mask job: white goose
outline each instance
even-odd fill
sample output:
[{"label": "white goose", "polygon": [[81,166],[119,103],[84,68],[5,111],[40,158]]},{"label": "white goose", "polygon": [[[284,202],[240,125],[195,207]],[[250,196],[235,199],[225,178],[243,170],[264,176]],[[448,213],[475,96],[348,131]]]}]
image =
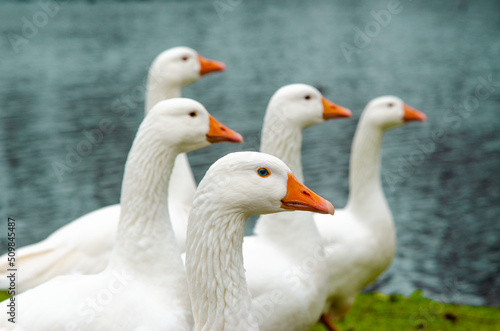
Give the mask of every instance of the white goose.
[{"label": "white goose", "polygon": [[[265,215],[259,218],[255,230],[256,236],[246,237],[243,250],[249,288],[253,298],[261,330],[308,330],[317,320],[322,311],[326,295],[327,267],[322,263],[323,249],[320,236],[313,221],[313,214],[305,212]],[[336,105],[324,98],[318,90],[311,86],[302,84],[292,84],[280,88],[272,97],[266,110],[261,141],[261,151],[276,156],[286,163],[299,180],[303,180],[301,160],[302,131],[307,127],[324,122],[330,119],[350,117],[351,111]]]},{"label": "white goose", "polygon": [[391,212],[382,189],[380,170],[381,149],[384,132],[410,121],[426,121],[426,115],[407,105],[398,97],[387,96],[374,99],[367,105],[360,118],[352,144],[349,179],[350,189],[349,197],[346,207],[336,213],[335,218],[314,215],[316,225],[322,238],[326,254],[326,264],[329,268],[328,295],[325,305],[322,321],[335,331],[334,320],[346,314],[353,304],[356,296],[363,288],[375,280],[391,263],[395,254],[396,242],[395,228]]},{"label": "white goose", "polygon": [[333,214],[333,207],[329,202],[318,196],[298,181],[282,161],[270,155],[254,152],[240,152],[227,155],[212,165],[198,186],[189,220],[186,247],[186,270],[195,323],[195,330],[219,331],[224,330],[259,330],[251,298],[246,284],[242,250],[245,220],[252,215],[274,213],[287,210],[306,210]]},{"label": "white goose", "polygon": [[121,196],[122,211],[115,243],[107,268],[97,275],[68,275],[55,278],[14,298],[20,305],[19,318],[14,325],[2,318],[0,329],[12,329],[16,325],[25,330],[49,331],[64,330],[192,330],[193,322],[185,272],[169,217],[167,199],[169,178],[177,155],[207,146],[212,142],[241,140],[241,136],[213,119],[201,104],[191,99],[176,98],[158,103],[145,118],[134,141],[126,163]]},{"label": "white goose", "polygon": [[[26,290],[34,287],[56,276],[75,273],[80,274],[94,274],[102,271],[107,264],[114,240],[120,215],[120,205],[116,204],[96,210],[77,219],[60,228],[43,241],[18,249],[17,253],[17,262],[23,272],[19,273],[17,281],[17,293],[21,293]],[[224,64],[219,62],[201,57],[196,51],[186,47],[176,47],[161,53],[153,62],[149,71],[145,106],[146,114],[154,105],[162,100],[181,96],[181,89],[197,80],[208,73],[225,69]],[[196,186],[192,172],[185,154],[181,154],[177,157],[169,188],[169,204],[171,220],[180,249],[184,252],[184,245],[188,214]],[[7,258],[4,254],[0,259],[0,289],[8,288],[8,281],[4,273],[7,268]]]}]

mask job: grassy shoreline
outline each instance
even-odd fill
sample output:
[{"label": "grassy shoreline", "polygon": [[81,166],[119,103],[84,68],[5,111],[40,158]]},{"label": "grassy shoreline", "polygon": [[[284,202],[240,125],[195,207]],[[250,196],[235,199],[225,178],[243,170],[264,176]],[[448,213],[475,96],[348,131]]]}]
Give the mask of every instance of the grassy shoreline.
[{"label": "grassy shoreline", "polygon": [[[422,291],[417,291],[407,297],[395,294],[387,295],[380,293],[368,293],[358,295],[352,310],[345,318],[337,323],[339,331],[411,331],[415,330],[438,331],[500,331],[500,308],[480,306],[470,306],[440,303],[423,297]],[[313,327],[310,331],[327,331],[323,326],[318,324]]]}]

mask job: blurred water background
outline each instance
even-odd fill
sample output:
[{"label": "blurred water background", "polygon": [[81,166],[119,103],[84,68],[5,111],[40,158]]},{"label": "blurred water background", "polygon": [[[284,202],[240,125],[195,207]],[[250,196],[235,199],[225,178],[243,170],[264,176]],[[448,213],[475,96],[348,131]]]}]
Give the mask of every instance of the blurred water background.
[{"label": "blurred water background", "polygon": [[[150,63],[162,50],[179,45],[191,46],[205,56],[226,62],[227,72],[210,76],[185,89],[184,96],[198,99],[217,118],[245,136],[245,146],[221,144],[188,154],[198,182],[212,162],[230,151],[258,149],[262,121],[268,99],[280,86],[301,81],[319,87],[326,97],[353,110],[354,119],[333,121],[307,129],[304,135],[303,160],[306,184],[341,208],[345,204],[348,191],[348,165],[351,140],[362,109],[371,98],[390,93],[428,114],[428,123],[413,123],[386,133],[383,149],[384,189],[395,218],[398,234],[398,253],[393,265],[370,290],[408,294],[421,287],[425,295],[438,300],[479,305],[500,305],[500,60],[500,3],[496,1],[401,1],[395,8],[391,1],[336,1],[312,2],[295,0],[280,4],[266,1],[216,1],[132,2],[72,2],[61,6],[53,16],[45,14],[39,2],[1,2],[0,8],[0,163],[1,253],[6,252],[6,216],[17,219],[17,245],[26,245],[41,240],[56,229],[83,214],[118,202],[124,162],[143,113],[143,97],[139,94]],[[102,118],[111,121],[114,129],[63,173],[53,171],[87,138],[85,133],[97,128]],[[127,116],[111,111],[115,102],[129,105]],[[39,24],[34,31],[24,27],[28,22]],[[393,14],[380,17],[381,9]]]}]

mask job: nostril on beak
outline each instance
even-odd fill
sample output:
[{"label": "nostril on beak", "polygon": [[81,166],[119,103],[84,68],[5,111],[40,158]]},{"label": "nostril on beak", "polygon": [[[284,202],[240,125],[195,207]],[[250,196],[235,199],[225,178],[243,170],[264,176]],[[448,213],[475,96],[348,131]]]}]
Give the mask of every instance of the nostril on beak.
[{"label": "nostril on beak", "polygon": [[307,191],[302,191],[303,194],[307,196],[311,196],[310,195]]},{"label": "nostril on beak", "polygon": [[221,128],[220,127],[221,131],[226,132],[226,128],[222,127]]}]

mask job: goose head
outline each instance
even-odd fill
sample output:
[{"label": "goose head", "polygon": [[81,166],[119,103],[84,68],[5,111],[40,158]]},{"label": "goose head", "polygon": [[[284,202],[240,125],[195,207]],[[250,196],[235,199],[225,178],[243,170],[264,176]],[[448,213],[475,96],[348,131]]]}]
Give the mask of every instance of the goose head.
[{"label": "goose head", "polygon": [[376,98],[369,102],[362,114],[362,118],[367,121],[378,127],[384,131],[400,126],[411,121],[426,121],[427,117],[424,113],[404,103],[400,98],[392,96],[384,96]]},{"label": "goose head", "polygon": [[177,147],[178,153],[184,153],[205,147],[214,143],[223,142],[242,143],[243,139],[241,135],[222,124],[209,114],[205,107],[195,100],[184,98],[174,98],[159,102],[150,112],[147,116],[145,120],[148,130],[154,134],[155,140],[163,139],[167,144]]},{"label": "goose head", "polygon": [[154,83],[170,86],[176,86],[180,88],[184,87],[198,80],[200,77],[212,72],[222,71],[225,70],[225,65],[221,62],[205,58],[200,55],[193,49],[186,47],[176,47],[167,50],[158,55],[151,66],[150,71],[150,78],[154,79]]},{"label": "goose head", "polygon": [[276,91],[269,102],[267,113],[271,116],[279,116],[286,119],[287,124],[294,125],[302,130],[312,125],[321,123],[327,120],[340,118],[351,117],[351,111],[346,108],[337,105],[323,97],[321,93],[315,88],[309,85],[303,84],[291,84],[283,87]]},{"label": "goose head", "polygon": [[326,214],[334,214],[334,207],[330,202],[319,196],[297,180],[287,165],[279,159],[268,154],[256,152],[239,152],[229,154],[215,162],[209,169],[199,186],[199,197],[205,194],[214,195],[216,203],[220,203],[233,212],[239,214],[243,214],[247,217],[255,215],[297,210],[309,211]]}]

